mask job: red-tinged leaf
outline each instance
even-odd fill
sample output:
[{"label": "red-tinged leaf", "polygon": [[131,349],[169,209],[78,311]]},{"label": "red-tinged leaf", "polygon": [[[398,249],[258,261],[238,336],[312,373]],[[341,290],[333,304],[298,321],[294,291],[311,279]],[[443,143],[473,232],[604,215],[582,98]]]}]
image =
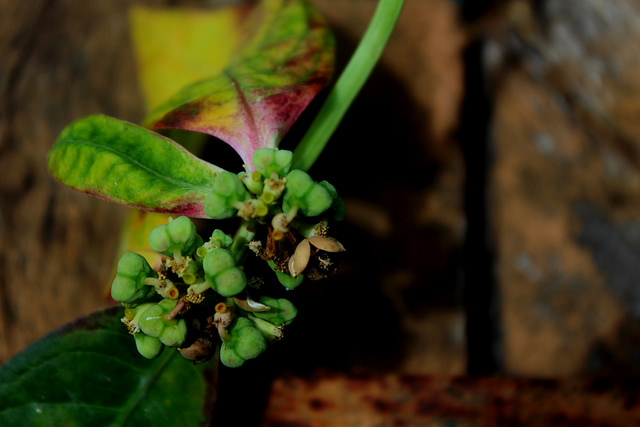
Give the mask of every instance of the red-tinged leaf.
[{"label": "red-tinged leaf", "polygon": [[[247,166],[252,167],[252,153],[259,148],[270,147],[275,148],[292,125],[318,92],[328,83],[332,72],[334,41],[325,21],[309,3],[303,0],[262,0],[251,9],[243,22],[241,35],[231,35],[232,42],[240,37],[243,41],[237,51],[219,73],[186,86],[168,101],[152,111],[145,124],[155,129],[176,128],[202,132],[215,136],[233,146]],[[172,38],[172,32],[183,33],[190,24],[182,15],[177,17],[173,25],[168,25],[167,38]],[[227,41],[223,38],[215,41],[210,41],[212,52]],[[247,14],[247,9],[244,5],[237,13]]]}]

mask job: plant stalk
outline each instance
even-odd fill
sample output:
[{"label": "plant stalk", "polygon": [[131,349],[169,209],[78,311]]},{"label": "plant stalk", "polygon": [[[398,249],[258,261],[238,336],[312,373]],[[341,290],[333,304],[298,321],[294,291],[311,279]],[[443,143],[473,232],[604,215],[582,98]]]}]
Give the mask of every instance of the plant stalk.
[{"label": "plant stalk", "polygon": [[293,153],[293,168],[306,171],[310,168],[319,156],[348,109],[368,78],[379,59],[390,36],[403,6],[405,0],[380,0],[373,17],[359,45],[322,106],[319,112]]}]

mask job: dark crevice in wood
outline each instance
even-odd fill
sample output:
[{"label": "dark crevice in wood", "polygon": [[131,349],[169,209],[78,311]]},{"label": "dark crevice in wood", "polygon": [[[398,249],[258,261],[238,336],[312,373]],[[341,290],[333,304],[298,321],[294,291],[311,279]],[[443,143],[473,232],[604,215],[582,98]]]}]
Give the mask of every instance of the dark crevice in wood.
[{"label": "dark crevice in wood", "polygon": [[491,139],[490,132],[493,108],[493,101],[483,63],[484,41],[478,41],[471,44],[465,51],[465,79],[466,93],[462,108],[460,139],[466,167],[466,178],[464,194],[464,207],[467,220],[467,233],[464,251],[464,289],[463,294],[466,317],[467,374],[479,376],[499,373],[502,369],[502,340],[499,315],[499,292],[494,270],[496,259],[489,212],[489,173],[491,166]]}]

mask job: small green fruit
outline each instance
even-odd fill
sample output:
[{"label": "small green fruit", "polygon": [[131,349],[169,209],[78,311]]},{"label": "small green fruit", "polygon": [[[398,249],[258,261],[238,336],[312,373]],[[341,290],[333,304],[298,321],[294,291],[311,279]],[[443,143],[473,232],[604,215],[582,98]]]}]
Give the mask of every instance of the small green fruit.
[{"label": "small green fruit", "polygon": [[257,172],[261,173],[263,177],[268,178],[274,174],[281,176],[286,175],[290,170],[292,162],[293,154],[291,151],[285,150],[277,150],[270,148],[262,148],[254,151],[253,158],[254,166]]},{"label": "small green fruit", "polygon": [[153,229],[149,235],[149,243],[153,250],[160,253],[171,256],[177,251],[184,255],[190,255],[195,250],[197,238],[197,234],[195,226],[188,217],[182,216],[170,221],[168,224],[161,225]]},{"label": "small green fruit", "polygon": [[239,177],[231,172],[223,171],[215,178],[211,191],[205,200],[204,209],[206,214],[213,219],[224,219],[233,216],[237,211],[234,205],[251,197],[250,196]]},{"label": "small green fruit", "polygon": [[140,329],[147,335],[158,338],[162,333],[168,320],[164,316],[165,312],[160,304],[154,304],[142,313],[139,323]]},{"label": "small green fruit", "polygon": [[336,188],[331,184],[325,180],[318,183],[329,193],[329,194],[332,199],[332,203],[330,207],[334,213],[334,220],[338,221],[342,221],[344,219],[346,211],[345,205],[342,199],[338,195]]},{"label": "small green fruit", "polygon": [[216,276],[214,289],[222,296],[228,297],[236,295],[243,291],[246,285],[246,276],[244,272],[238,268],[230,268],[221,273]]},{"label": "small green fruit", "polygon": [[235,267],[235,263],[232,254],[229,250],[221,248],[217,248],[208,252],[205,256],[203,262],[203,268],[206,274],[210,276],[214,276],[231,267]]},{"label": "small green fruit", "polygon": [[239,356],[235,350],[226,343],[223,343],[220,350],[220,361],[226,366],[230,368],[234,368],[242,366],[246,360]]},{"label": "small green fruit", "polygon": [[267,347],[266,341],[262,333],[257,329],[256,329],[252,323],[239,329],[234,334],[232,329],[233,341],[235,345],[235,350],[239,356],[247,360],[255,358],[265,351]]},{"label": "small green fruit", "polygon": [[182,319],[170,319],[166,316],[176,307],[177,301],[173,300],[164,300],[151,306],[142,313],[139,323],[140,330],[145,334],[159,339],[164,344],[168,346],[179,346],[184,342],[187,332],[186,322]]},{"label": "small green fruit", "polygon": [[256,357],[266,350],[267,346],[267,342],[262,333],[254,327],[252,322],[248,319],[240,316],[231,327],[229,333],[229,338],[222,343],[220,354],[220,359],[225,366],[232,367],[237,367],[242,365],[245,361]]},{"label": "small green fruit", "polygon": [[203,262],[203,267],[207,281],[211,283],[211,287],[222,296],[229,297],[237,294],[243,291],[246,285],[246,276],[243,271],[236,267],[233,257],[230,251],[222,248],[217,248],[208,252],[205,256]]},{"label": "small green fruit", "polygon": [[114,300],[124,303],[134,303],[142,301],[149,298],[155,293],[155,289],[151,286],[144,285],[143,280],[147,277],[155,277],[156,273],[151,268],[145,258],[138,254],[134,253],[125,253],[118,262],[117,273],[112,284],[111,291],[111,295]]},{"label": "small green fruit", "polygon": [[142,333],[139,333],[134,336],[136,347],[139,353],[144,357],[148,359],[152,359],[158,356],[161,352],[163,348],[163,345],[159,339],[154,337],[148,336]]},{"label": "small green fruit", "polygon": [[283,209],[288,212],[292,207],[297,206],[305,216],[316,216],[324,212],[331,206],[332,198],[328,191],[322,186],[314,182],[310,176],[305,172],[298,170],[293,170],[287,175],[286,190],[283,200]]},{"label": "small green fruit", "polygon": [[175,320],[166,325],[162,333],[159,337],[160,341],[165,345],[171,347],[176,347],[182,345],[182,344],[186,338],[187,332],[187,328],[186,323],[184,319],[173,319]]},{"label": "small green fruit", "polygon": [[303,198],[313,187],[315,183],[312,179],[306,172],[297,169],[292,171],[286,176],[287,180],[286,188],[288,193],[290,197],[297,198]]}]

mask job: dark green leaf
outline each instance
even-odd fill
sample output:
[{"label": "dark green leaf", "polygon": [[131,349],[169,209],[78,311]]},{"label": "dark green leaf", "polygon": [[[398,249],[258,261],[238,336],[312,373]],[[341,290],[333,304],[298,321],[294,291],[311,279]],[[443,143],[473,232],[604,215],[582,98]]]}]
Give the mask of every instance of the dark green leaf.
[{"label": "dark green leaf", "polygon": [[133,340],[119,320],[123,310],[114,308],[88,316],[53,333],[39,341],[0,367],[0,426],[163,426],[167,425],[196,426],[204,420],[202,412],[206,386],[201,370],[182,358],[175,350],[167,349],[156,359],[149,361],[138,354]]}]

